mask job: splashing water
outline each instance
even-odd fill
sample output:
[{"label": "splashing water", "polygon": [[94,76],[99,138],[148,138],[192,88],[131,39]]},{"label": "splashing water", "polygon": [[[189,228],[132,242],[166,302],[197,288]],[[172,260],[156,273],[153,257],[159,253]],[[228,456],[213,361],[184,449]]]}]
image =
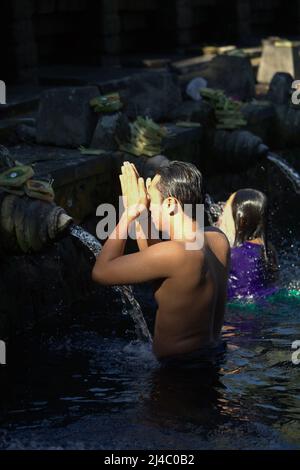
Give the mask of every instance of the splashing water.
[{"label": "splashing water", "polygon": [[[122,313],[125,315],[129,314],[132,318],[134,322],[135,328],[136,333],[139,339],[145,339],[149,342],[151,342],[152,338],[145,320],[139,302],[135,298],[133,292],[132,287],[128,285],[129,286],[112,286],[112,289],[120,295],[123,306]],[[101,244],[94,236],[87,232],[81,227],[76,225],[72,225],[69,230],[71,235],[77,238],[92,252],[96,258],[100,252],[102,248]],[[127,302],[131,307],[128,312],[127,308]]]},{"label": "splashing water", "polygon": [[215,203],[210,195],[207,193],[205,196],[205,210],[207,214],[210,225],[214,226],[222,214],[224,207],[225,203],[223,202],[219,202]]},{"label": "splashing water", "polygon": [[270,161],[276,165],[286,177],[292,184],[296,193],[300,195],[300,176],[295,169],[288,164],[283,158],[275,154],[271,153],[269,153],[267,157],[269,161]]},{"label": "splashing water", "polygon": [[69,230],[70,230],[71,235],[77,238],[92,252],[95,257],[97,257],[100,252],[102,248],[102,246],[100,242],[93,236],[89,233],[87,232],[79,226],[75,225],[72,225]]}]

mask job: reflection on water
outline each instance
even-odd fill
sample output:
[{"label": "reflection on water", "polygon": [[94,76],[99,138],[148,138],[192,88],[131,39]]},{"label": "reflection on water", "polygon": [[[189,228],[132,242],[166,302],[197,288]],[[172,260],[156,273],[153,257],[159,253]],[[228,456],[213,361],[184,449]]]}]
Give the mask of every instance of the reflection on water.
[{"label": "reflection on water", "polygon": [[[0,448],[9,449],[15,448],[54,449],[68,448],[85,449],[140,449],[197,449],[300,448],[300,367],[291,363],[292,342],[300,338],[299,266],[290,267],[286,254],[282,269],[284,287],[293,287],[260,304],[229,304],[223,336],[227,343],[227,350],[216,362],[202,364],[196,368],[162,368],[152,354],[150,344],[113,337],[103,337],[100,331],[91,328],[92,316],[44,341],[42,345],[32,345],[22,357],[16,357],[16,363],[5,369],[6,377],[1,377],[2,411],[0,425]],[[93,315],[99,317],[99,311]]]}]

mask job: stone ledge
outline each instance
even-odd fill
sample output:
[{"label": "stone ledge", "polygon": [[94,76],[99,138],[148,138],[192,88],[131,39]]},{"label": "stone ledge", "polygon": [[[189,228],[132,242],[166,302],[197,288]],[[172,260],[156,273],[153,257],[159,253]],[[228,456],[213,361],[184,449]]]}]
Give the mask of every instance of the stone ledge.
[{"label": "stone ledge", "polygon": [[103,174],[111,170],[111,161],[109,157],[110,153],[103,155],[96,156],[88,155],[82,155],[79,150],[68,149],[55,147],[35,145],[30,146],[25,144],[9,148],[12,157],[24,164],[34,164],[35,173],[39,177],[45,177],[52,176],[55,180],[55,188],[60,187],[73,181],[77,181],[98,174]]},{"label": "stone ledge", "polygon": [[180,147],[189,143],[193,142],[197,142],[201,140],[203,135],[203,131],[202,126],[196,127],[186,127],[176,126],[176,124],[165,124],[165,128],[166,127],[174,137],[166,137],[163,141],[167,152],[175,148]]},{"label": "stone ledge", "polygon": [[23,116],[21,117],[12,118],[4,119],[0,120],[0,143],[4,143],[8,142],[12,144],[16,142],[16,130],[19,125],[24,125],[29,126],[34,128],[36,121],[34,117],[30,116]]},{"label": "stone ledge", "polygon": [[79,150],[74,150],[34,145],[18,145],[20,146],[10,148],[11,156],[24,164],[33,164],[34,166],[36,177],[54,178],[53,186],[56,194],[55,202],[66,210],[68,214],[75,218],[77,222],[85,219],[88,215],[93,214],[99,204],[105,202],[112,202],[113,198],[112,173],[112,158],[110,152],[104,155],[96,156],[82,155]]}]

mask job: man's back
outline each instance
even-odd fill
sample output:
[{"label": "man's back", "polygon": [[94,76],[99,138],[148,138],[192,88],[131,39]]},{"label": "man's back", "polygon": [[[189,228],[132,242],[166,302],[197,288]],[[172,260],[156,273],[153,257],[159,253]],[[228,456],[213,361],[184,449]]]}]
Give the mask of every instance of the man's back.
[{"label": "man's back", "polygon": [[221,232],[207,230],[205,234],[204,248],[200,250],[185,250],[184,245],[181,244],[184,255],[181,259],[180,268],[171,276],[159,282],[155,294],[158,307],[155,327],[154,344],[154,352],[159,358],[188,353],[206,347],[212,347],[218,344],[224,317],[229,267],[230,249],[227,239]]}]

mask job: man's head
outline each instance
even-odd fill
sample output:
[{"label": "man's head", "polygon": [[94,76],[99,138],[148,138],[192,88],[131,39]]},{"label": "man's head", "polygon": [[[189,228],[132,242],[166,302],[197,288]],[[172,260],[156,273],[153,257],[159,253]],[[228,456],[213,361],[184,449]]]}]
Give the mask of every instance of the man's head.
[{"label": "man's head", "polygon": [[194,220],[196,217],[196,210],[197,204],[203,204],[203,199],[202,176],[199,170],[193,164],[179,161],[172,161],[166,166],[160,167],[148,188],[148,193],[150,200],[150,208],[151,214],[155,227],[159,230],[163,230],[170,225],[170,218],[179,213],[183,212],[185,208],[190,207],[192,211],[185,214],[191,216]]}]

